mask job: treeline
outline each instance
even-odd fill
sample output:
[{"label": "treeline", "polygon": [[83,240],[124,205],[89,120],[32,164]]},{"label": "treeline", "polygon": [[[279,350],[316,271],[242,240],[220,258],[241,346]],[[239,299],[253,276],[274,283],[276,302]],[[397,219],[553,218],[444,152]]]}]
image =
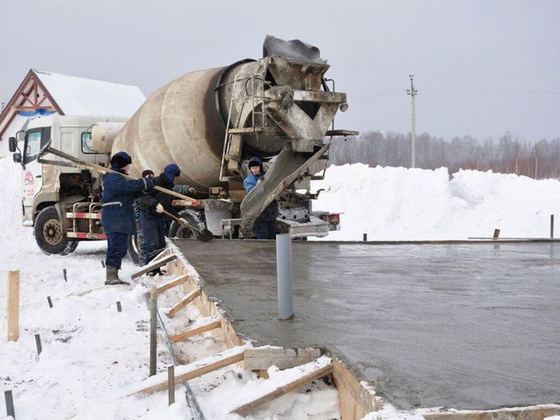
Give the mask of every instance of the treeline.
[{"label": "treeline", "polygon": [[[503,173],[512,173],[538,178],[560,178],[560,138],[530,142],[514,137],[509,132],[498,139],[489,138],[481,140],[468,136],[454,138],[450,141],[424,133],[416,137],[416,168],[435,169],[443,166],[449,168],[449,172],[453,173],[460,169],[490,170]],[[348,163],[363,163],[373,167],[377,165],[411,167],[411,135],[389,132],[385,134],[378,131],[372,131],[346,141],[336,139],[331,147],[329,164],[341,165]]]}]

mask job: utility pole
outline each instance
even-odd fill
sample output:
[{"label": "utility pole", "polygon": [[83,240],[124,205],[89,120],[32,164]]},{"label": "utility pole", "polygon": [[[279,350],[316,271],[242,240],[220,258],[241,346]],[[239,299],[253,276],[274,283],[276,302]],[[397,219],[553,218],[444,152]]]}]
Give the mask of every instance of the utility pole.
[{"label": "utility pole", "polygon": [[415,144],[416,140],[415,119],[415,97],[418,92],[414,87],[413,82],[413,74],[409,75],[411,87],[407,91],[407,95],[411,95],[411,134],[412,138],[411,153],[411,167],[414,168],[415,166]]}]

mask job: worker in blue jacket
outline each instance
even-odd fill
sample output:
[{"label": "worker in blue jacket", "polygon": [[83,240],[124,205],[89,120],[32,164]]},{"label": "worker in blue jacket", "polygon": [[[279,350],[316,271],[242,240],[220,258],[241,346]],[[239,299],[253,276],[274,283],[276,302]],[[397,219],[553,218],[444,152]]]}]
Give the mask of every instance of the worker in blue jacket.
[{"label": "worker in blue jacket", "polygon": [[121,263],[127,252],[129,235],[135,234],[135,227],[133,211],[133,200],[141,195],[150,191],[153,187],[153,180],[146,178],[129,180],[120,174],[127,175],[132,161],[131,157],[126,152],[122,151],[113,155],[110,161],[111,169],[118,173],[110,173],[103,176],[102,209],[102,223],[108,242],[106,261],[106,285],[129,284],[118,278],[118,271],[121,267]]},{"label": "worker in blue jacket", "polygon": [[[269,204],[256,220],[253,227],[253,234],[256,239],[275,239],[276,231],[276,219],[279,215],[278,204],[276,199]],[[247,194],[264,178],[265,173],[262,161],[258,156],[252,156],[248,163],[249,173],[244,180],[244,188]]]},{"label": "worker in blue jacket", "polygon": [[[167,216],[163,215],[163,210],[177,217],[181,216],[172,208],[172,201],[173,197],[165,193],[154,191],[140,197],[137,201],[140,224],[143,235],[143,242],[141,252],[141,264],[148,264],[160,252],[165,249],[166,243],[165,238],[167,230]],[[159,176],[153,178],[153,172],[150,170],[143,172],[143,176],[150,177],[150,172],[152,177],[154,184],[169,190],[173,189],[175,180],[180,174],[180,169],[174,162],[167,165]],[[157,269],[147,274],[161,274],[161,270]]]}]

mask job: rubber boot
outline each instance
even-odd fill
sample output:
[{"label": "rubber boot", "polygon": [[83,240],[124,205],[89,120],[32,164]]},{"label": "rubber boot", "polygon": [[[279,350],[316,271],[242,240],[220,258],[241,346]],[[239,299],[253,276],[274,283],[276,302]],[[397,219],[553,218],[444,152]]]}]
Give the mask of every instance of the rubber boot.
[{"label": "rubber boot", "polygon": [[119,279],[118,274],[118,268],[108,265],[106,265],[106,278],[105,285],[120,285],[122,284],[127,285],[130,284]]}]

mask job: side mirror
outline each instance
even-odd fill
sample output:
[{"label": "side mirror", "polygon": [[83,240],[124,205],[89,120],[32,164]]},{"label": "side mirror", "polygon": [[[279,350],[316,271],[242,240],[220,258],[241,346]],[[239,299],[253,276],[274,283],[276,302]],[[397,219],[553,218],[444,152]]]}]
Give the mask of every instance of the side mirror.
[{"label": "side mirror", "polygon": [[9,150],[12,154],[13,153],[17,150],[17,139],[14,137],[10,137],[9,140]]},{"label": "side mirror", "polygon": [[23,142],[25,140],[26,132],[23,130],[21,130],[16,133],[16,138],[19,143],[19,141]]},{"label": "side mirror", "polygon": [[21,163],[22,161],[22,157],[20,152],[17,152],[13,154],[13,161],[16,163]]}]

